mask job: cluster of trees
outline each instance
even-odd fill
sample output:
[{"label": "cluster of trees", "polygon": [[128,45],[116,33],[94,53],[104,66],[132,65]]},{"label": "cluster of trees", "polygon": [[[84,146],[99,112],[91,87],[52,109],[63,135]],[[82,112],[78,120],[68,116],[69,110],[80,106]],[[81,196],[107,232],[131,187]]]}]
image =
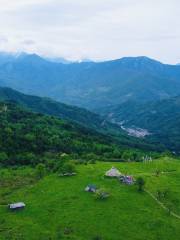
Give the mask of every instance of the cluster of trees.
[{"label": "cluster of trees", "polygon": [[76,124],[61,120],[55,117],[49,116],[28,111],[15,104],[11,103],[6,104],[6,108],[4,108],[4,103],[0,103],[1,114],[0,115],[0,164],[5,166],[10,165],[36,165],[39,163],[45,163],[50,165],[54,162],[58,162],[62,153],[66,153],[73,159],[82,159],[88,161],[102,160],[103,161],[111,160],[134,161],[140,161],[145,153],[132,149],[126,149],[114,143],[112,139],[106,136]]}]

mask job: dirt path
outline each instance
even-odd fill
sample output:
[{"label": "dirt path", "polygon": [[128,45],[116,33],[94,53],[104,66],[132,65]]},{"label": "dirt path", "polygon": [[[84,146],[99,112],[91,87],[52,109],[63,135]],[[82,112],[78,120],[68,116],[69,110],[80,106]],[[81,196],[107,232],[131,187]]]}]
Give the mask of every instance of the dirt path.
[{"label": "dirt path", "polygon": [[[155,200],[162,208],[168,212],[169,212],[169,209],[161,202],[150,192],[147,190],[144,191]],[[170,215],[171,215],[175,217],[180,220],[180,215],[177,214],[171,211],[170,210]]]}]

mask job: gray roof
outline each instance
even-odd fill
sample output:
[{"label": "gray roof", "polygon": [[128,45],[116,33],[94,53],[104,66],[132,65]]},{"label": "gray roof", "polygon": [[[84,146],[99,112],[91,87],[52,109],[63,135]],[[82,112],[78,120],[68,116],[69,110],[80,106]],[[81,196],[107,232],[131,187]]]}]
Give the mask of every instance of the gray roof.
[{"label": "gray roof", "polygon": [[16,203],[10,204],[9,205],[10,210],[11,209],[22,208],[26,206],[25,203],[21,202]]}]

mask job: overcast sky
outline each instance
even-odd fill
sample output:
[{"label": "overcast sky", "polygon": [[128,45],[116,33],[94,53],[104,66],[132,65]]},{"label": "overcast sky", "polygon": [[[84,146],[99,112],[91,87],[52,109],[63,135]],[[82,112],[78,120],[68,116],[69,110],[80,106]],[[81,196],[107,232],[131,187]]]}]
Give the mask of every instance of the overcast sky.
[{"label": "overcast sky", "polygon": [[180,62],[180,0],[0,0],[0,51],[18,51],[35,52],[42,55],[57,56],[75,60],[85,58],[97,60],[103,60],[120,58],[124,56],[148,56],[167,63],[175,63]]}]

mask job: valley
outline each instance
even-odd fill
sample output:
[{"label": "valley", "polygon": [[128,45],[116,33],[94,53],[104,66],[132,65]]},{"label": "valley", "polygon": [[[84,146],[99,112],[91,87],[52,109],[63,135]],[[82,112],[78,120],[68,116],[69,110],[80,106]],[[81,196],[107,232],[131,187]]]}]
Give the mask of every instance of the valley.
[{"label": "valley", "polygon": [[119,0],[0,0],[0,176],[0,240],[180,240],[180,234],[180,30],[180,0],[159,0],[143,1]]},{"label": "valley", "polygon": [[142,103],[134,102],[127,102],[120,105],[116,105],[102,109],[97,111],[109,121],[115,123],[119,123],[126,129],[131,129],[135,130],[140,128],[142,129],[146,129],[145,134],[146,132],[151,133],[145,136],[146,139],[150,141],[163,144],[164,146],[172,151],[179,153],[180,145],[179,146],[180,141],[179,134],[180,130],[179,125],[180,127],[180,96],[170,98],[153,102]]},{"label": "valley", "polygon": [[[178,240],[180,221],[179,163],[180,135],[180,105],[178,87],[179,68],[163,64],[147,58],[129,58],[108,62],[100,63],[90,62],[61,64],[56,62],[49,62],[35,55],[30,55],[26,55],[13,60],[0,61],[0,75],[3,79],[0,89],[0,210],[1,217],[0,224],[0,239],[37,240],[61,239],[82,240],[116,240],[123,239],[144,240],[148,237],[152,240],[162,239],[167,240]],[[132,184],[125,184],[118,177],[111,179],[104,177],[105,172],[115,166],[124,176],[133,180]],[[168,91],[155,92],[153,88],[158,89],[157,85],[152,88],[151,83],[159,78],[159,71]],[[176,91],[169,88],[168,75],[176,87]],[[9,204],[16,206],[23,206],[23,209],[9,209]],[[54,70],[52,81],[48,86],[48,76]],[[60,95],[51,90],[52,83],[56,86]],[[84,191],[88,186],[94,187],[93,193]],[[32,86],[30,67],[34,78],[37,82]],[[57,82],[62,75],[61,83],[58,88]],[[45,69],[50,72],[43,77]],[[145,80],[149,85],[143,86]],[[144,78],[148,72],[148,80]],[[111,92],[110,85],[114,88]],[[11,87],[22,91],[13,90]]]}]

